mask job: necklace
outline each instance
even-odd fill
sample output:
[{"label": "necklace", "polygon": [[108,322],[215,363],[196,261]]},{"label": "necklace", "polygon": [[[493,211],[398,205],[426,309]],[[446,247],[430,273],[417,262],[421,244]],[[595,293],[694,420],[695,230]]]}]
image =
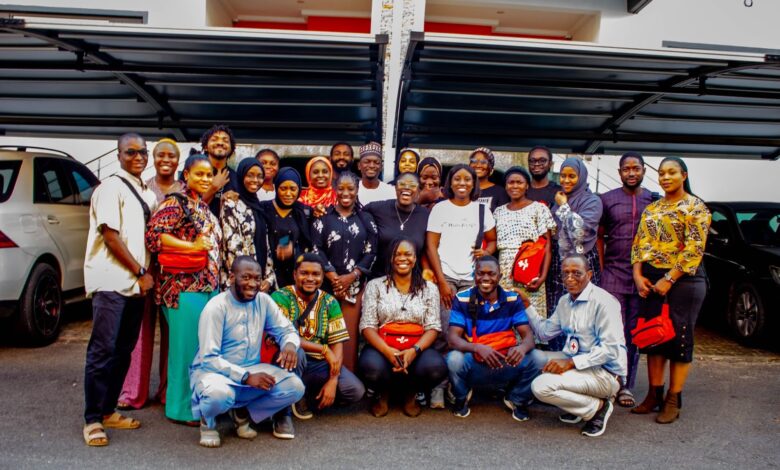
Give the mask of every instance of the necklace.
[{"label": "necklace", "polygon": [[413,206],[412,210],[406,218],[406,219],[402,221],[401,218],[400,214],[398,210],[397,204],[394,204],[394,206],[400,226],[400,230],[403,231],[404,229],[405,224],[410,218],[413,213],[414,208]]}]

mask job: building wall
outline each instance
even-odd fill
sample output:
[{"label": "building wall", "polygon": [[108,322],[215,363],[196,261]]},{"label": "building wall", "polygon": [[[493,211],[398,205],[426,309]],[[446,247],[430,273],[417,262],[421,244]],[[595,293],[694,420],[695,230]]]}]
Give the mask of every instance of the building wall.
[{"label": "building wall", "polygon": [[148,11],[148,24],[157,27],[169,27],[198,28],[206,26],[206,0],[77,0],[16,0],[8,3],[23,5],[59,7],[91,9],[144,11]]}]

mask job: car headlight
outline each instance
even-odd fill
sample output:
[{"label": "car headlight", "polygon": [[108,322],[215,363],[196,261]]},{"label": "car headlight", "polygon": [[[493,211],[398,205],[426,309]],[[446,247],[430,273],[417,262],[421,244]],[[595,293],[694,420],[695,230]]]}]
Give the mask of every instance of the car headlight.
[{"label": "car headlight", "polygon": [[770,273],[774,281],[778,284],[780,284],[780,266],[776,266],[770,265],[769,268]]}]

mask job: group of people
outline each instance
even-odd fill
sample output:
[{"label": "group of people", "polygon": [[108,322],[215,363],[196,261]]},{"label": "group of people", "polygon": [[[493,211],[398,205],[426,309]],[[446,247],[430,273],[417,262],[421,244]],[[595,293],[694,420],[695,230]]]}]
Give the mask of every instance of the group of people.
[{"label": "group of people", "polygon": [[[85,366],[85,442],[91,446],[108,445],[107,428],[136,429],[142,424],[119,411],[144,406],[148,399],[157,312],[161,310],[160,385],[156,398],[165,404],[165,417],[175,422],[200,427],[200,445],[217,448],[221,442],[215,419],[228,413],[242,439],[258,435],[252,424],[271,418],[274,437],[294,438],[293,418],[312,419],[315,410],[357,402],[369,395],[371,415],[386,416],[392,395],[400,395],[404,415],[418,416],[424,407],[445,408],[448,399],[455,417],[467,418],[473,389],[493,388],[517,421],[527,421],[533,400],[562,408],[561,422],[583,423],[582,434],[601,436],[616,403],[638,414],[657,412],[656,422],[669,423],[679,418],[682,390],[692,361],[693,327],[707,287],[701,264],[710,218],[706,205],[691,192],[685,162],[670,156],[658,167],[663,196],[641,187],[646,168],[642,155],[630,151],[620,158],[619,171],[623,186],[599,196],[589,191],[587,167],[578,158],[567,158],[560,167],[560,186],[549,180],[554,155],[545,146],[532,148],[527,167],[511,166],[500,182],[494,177],[495,154],[483,146],[445,173],[439,161],[405,148],[398,153],[392,182],[382,182],[383,148],[373,141],[355,151],[349,143],[333,144],[329,156],[316,156],[307,163],[303,177],[269,148],[239,162],[235,170],[226,164],[237,144],[230,129],[218,124],[203,134],[200,153],[190,153],[178,178],[180,149],[174,140],[161,139],[152,151],[156,176],[141,180],[149,159],[146,141],[135,132],[118,139],[119,172],[99,185],[92,196],[84,281],[93,306],[93,326]],[[630,337],[639,317],[655,318],[666,305],[674,327],[675,339],[647,349],[650,391],[638,406],[633,397],[639,354]],[[670,369],[666,396],[665,369]]]}]

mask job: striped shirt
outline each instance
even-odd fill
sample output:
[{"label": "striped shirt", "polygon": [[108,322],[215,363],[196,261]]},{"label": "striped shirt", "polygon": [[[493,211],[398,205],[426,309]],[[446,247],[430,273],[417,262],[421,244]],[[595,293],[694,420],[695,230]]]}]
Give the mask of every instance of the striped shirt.
[{"label": "striped shirt", "polygon": [[475,286],[458,292],[450,313],[450,326],[463,328],[467,341],[473,341],[474,321],[468,311],[469,300],[473,290],[476,297],[477,305],[476,333],[477,337],[509,332],[514,333],[515,328],[529,323],[523,302],[516,293],[498,287],[498,296],[496,302],[485,301]]}]

